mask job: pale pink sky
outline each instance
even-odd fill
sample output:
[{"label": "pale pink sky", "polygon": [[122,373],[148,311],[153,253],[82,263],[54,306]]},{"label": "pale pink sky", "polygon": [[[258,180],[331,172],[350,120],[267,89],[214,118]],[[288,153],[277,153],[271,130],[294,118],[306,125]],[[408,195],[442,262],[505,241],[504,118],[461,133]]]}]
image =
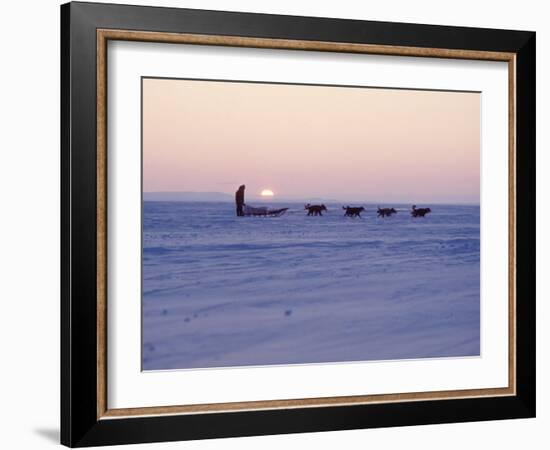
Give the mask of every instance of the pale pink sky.
[{"label": "pale pink sky", "polygon": [[240,184],[246,184],[249,197],[270,188],[280,199],[316,197],[346,201],[431,202],[479,202],[480,176],[480,94],[470,93],[223,82],[185,80],[143,79],[143,192],[174,191],[213,191],[233,194]]}]

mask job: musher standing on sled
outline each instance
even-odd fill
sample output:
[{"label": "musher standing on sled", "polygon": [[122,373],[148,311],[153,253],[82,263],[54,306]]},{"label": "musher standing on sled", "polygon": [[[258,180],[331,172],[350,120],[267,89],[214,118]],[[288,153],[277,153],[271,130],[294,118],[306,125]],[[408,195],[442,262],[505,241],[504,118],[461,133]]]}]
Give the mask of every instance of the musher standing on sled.
[{"label": "musher standing on sled", "polygon": [[244,204],[244,197],[245,185],[241,185],[238,189],[235,194],[236,208],[236,213],[238,217],[244,216],[243,208]]}]

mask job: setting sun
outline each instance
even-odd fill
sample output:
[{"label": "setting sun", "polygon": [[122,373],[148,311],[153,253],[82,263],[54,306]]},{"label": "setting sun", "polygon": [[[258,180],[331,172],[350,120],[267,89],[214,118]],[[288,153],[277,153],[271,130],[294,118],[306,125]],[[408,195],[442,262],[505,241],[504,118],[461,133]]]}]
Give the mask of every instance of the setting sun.
[{"label": "setting sun", "polygon": [[270,197],[274,196],[273,190],[265,189],[261,191],[261,196],[266,197]]}]

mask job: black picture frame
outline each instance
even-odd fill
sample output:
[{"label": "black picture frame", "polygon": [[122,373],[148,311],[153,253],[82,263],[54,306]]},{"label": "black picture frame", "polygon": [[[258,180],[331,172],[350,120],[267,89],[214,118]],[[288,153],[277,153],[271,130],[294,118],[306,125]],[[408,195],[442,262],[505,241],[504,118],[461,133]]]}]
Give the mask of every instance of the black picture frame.
[{"label": "black picture frame", "polygon": [[[259,14],[72,2],[61,6],[61,443],[72,447],[321,431],[534,417],[536,408],[535,345],[535,53],[536,34],[532,32]],[[98,29],[129,30],[365,44],[392,46],[508,52],[516,54],[516,293],[516,395],[509,396],[264,410],[133,417],[111,419],[97,418],[98,397],[97,268],[97,217],[96,58]]]}]

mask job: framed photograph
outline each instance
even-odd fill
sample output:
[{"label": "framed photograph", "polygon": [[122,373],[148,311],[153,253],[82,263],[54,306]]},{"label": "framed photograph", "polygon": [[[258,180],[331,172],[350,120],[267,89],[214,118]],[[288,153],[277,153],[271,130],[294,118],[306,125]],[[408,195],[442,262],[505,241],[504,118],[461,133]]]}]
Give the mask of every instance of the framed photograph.
[{"label": "framed photograph", "polygon": [[61,442],[69,447],[533,417],[535,413],[535,32],[518,31],[71,2],[61,7],[61,145],[62,259],[61,336]]}]

